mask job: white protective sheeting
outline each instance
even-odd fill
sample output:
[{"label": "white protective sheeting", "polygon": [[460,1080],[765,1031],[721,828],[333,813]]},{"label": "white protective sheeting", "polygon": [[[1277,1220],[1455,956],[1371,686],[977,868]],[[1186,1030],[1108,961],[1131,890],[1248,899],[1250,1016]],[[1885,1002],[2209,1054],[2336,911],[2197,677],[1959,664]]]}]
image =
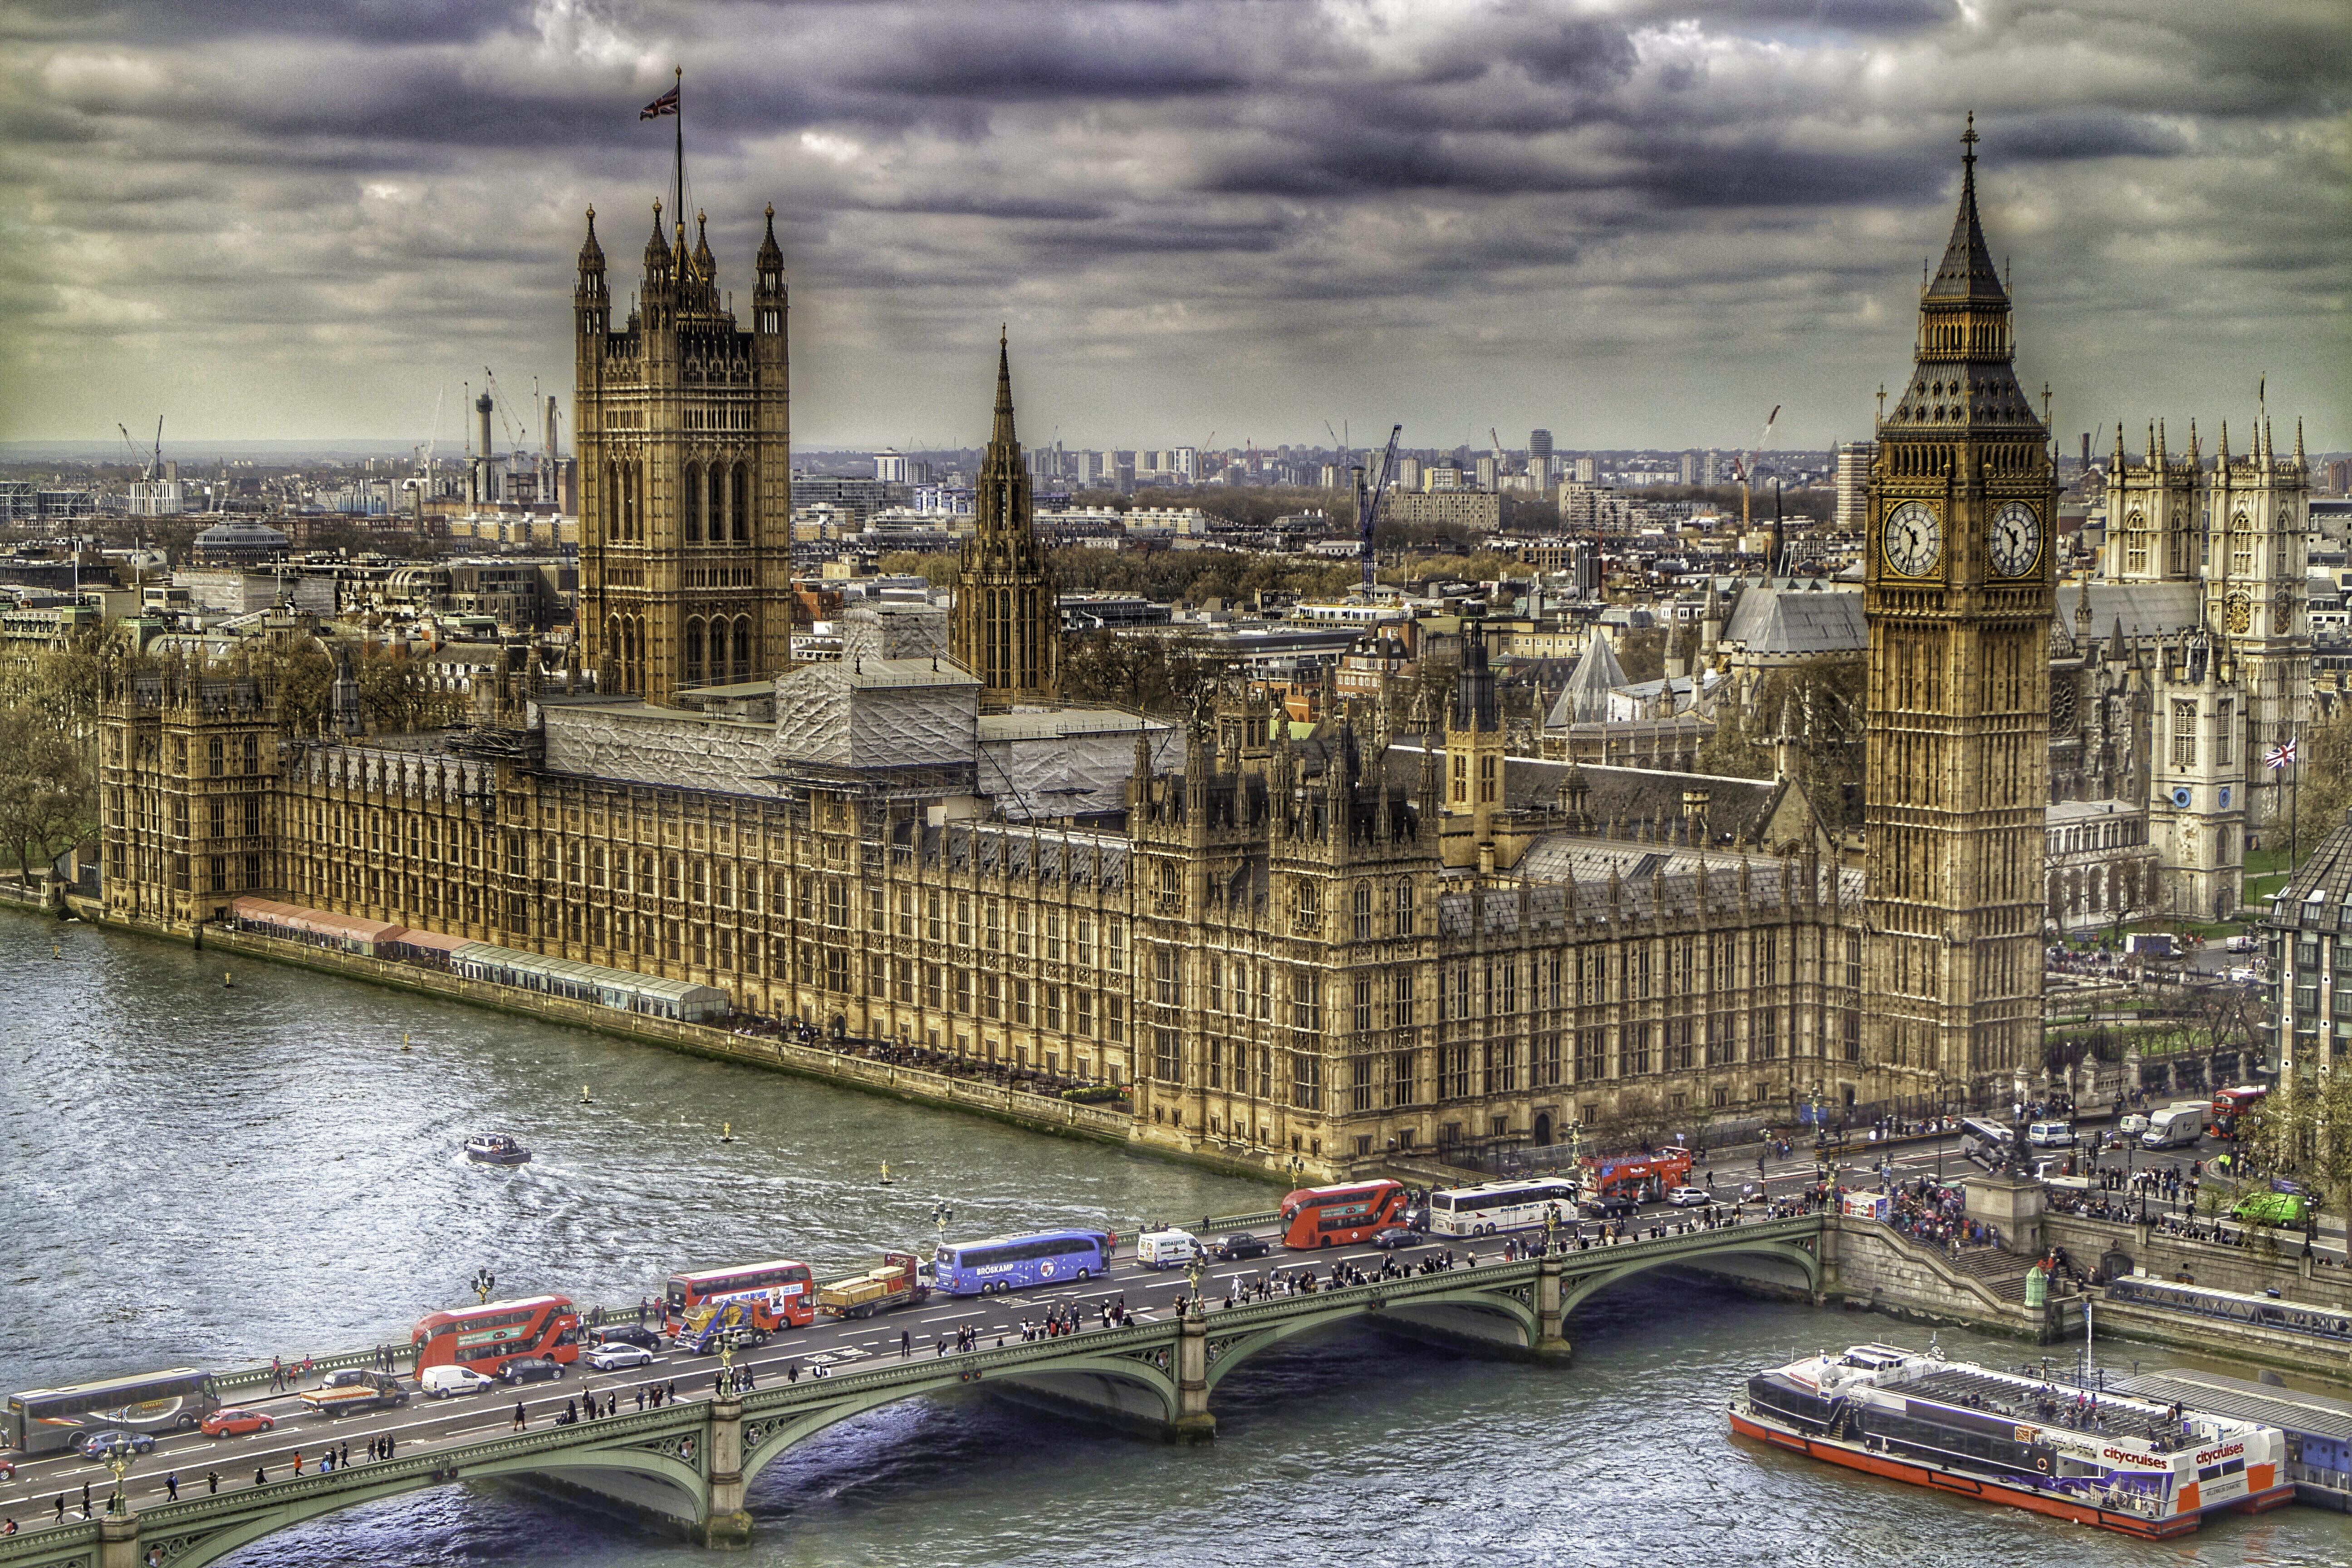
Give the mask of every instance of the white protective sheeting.
[{"label": "white protective sheeting", "polygon": [[772,778],[773,732],[766,724],[635,704],[548,704],[544,710],[545,763],[553,772],[654,784],[769,796],[779,793]]},{"label": "white protective sheeting", "polygon": [[1054,713],[1026,711],[981,720],[979,789],[993,798],[1008,820],[1020,821],[1115,812],[1124,809],[1126,784],[1134,770],[1134,742],[1139,729],[1149,733],[1154,772],[1181,772],[1186,763],[1186,740],[1181,729],[1129,716],[1123,729],[1099,728],[1100,712],[1073,710],[1071,731],[1053,728]]}]

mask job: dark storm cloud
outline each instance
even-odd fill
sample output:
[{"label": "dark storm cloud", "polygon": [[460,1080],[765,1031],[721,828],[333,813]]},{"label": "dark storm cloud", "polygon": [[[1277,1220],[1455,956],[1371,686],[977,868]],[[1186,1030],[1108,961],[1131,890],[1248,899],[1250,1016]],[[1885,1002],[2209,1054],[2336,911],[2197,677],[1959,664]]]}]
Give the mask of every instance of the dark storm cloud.
[{"label": "dark storm cloud", "polygon": [[[1979,110],[1986,222],[2050,333],[2040,350],[2081,396],[2195,395],[2195,370],[2258,353],[2341,419],[2347,288],[2340,244],[2352,40],[2337,0],[1737,0],[1705,7],[1636,0],[1602,11],[1568,0],[1177,0],[1158,4],[757,4],[751,0],[325,0],[299,6],[223,0],[101,10],[33,0],[0,19],[0,197],[25,219],[0,231],[0,435],[67,434],[156,399],[156,365],[195,392],[178,428],[216,418],[225,436],[415,430],[440,384],[494,356],[503,380],[567,380],[569,270],[590,202],[624,292],[668,173],[671,126],[635,114],[685,67],[690,207],[709,210],[725,286],[740,285],[768,201],[795,282],[796,422],[821,440],[965,421],[950,374],[1008,312],[1026,322],[1031,384],[1094,444],[1171,438],[1160,419],[1257,428],[1261,440],[1314,434],[1336,365],[1403,405],[1359,415],[1459,425],[1436,388],[1468,384],[1497,405],[1473,423],[1569,423],[1549,409],[1622,405],[1606,387],[1682,385],[1679,400],[1586,439],[1725,440],[1800,357],[1823,395],[1790,413],[1798,439],[1853,433],[1863,394],[1906,354],[1912,278],[1948,229],[1962,112]],[[2150,335],[2150,300],[2188,327]]]}]

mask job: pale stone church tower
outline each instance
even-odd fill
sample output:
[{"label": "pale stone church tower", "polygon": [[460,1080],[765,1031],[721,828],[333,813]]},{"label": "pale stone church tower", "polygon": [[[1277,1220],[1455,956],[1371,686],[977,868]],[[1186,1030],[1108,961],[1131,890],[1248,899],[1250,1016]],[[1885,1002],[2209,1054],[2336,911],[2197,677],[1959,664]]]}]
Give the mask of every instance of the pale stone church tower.
[{"label": "pale stone church tower", "polygon": [[2244,761],[2240,754],[2243,721],[2241,689],[2213,638],[2199,632],[2161,655],[2152,685],[2155,757],[2150,770],[2149,838],[2158,856],[2158,900],[2162,912],[2200,921],[2222,920],[2238,909],[2242,881],[2245,806],[2242,785]]},{"label": "pale stone church tower", "polygon": [[1922,294],[1914,374],[1891,416],[1881,418],[1870,485],[1864,607],[1869,628],[1865,783],[1868,955],[1863,1056],[1888,1092],[1938,1096],[2000,1080],[2039,1057],[2042,1014],[2041,928],[2056,491],[2046,432],[2014,376],[2011,304],[1981,233],[1976,201],[1972,122],[1965,137],[1959,209],[1942,264]]}]

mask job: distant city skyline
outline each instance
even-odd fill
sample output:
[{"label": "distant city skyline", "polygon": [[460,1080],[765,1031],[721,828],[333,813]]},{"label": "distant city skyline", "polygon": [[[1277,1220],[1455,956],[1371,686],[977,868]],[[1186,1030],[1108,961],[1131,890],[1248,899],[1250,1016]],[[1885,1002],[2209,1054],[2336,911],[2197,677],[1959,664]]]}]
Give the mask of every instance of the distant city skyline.
[{"label": "distant city skyline", "polygon": [[460,387],[491,366],[518,409],[534,383],[571,405],[570,268],[591,203],[623,296],[669,170],[669,128],[635,116],[685,67],[689,206],[709,211],[721,287],[745,291],[761,206],[772,200],[792,281],[794,439],[805,449],[974,447],[984,439],[995,328],[1009,321],[1025,441],[1077,447],[1329,445],[1326,419],[1368,447],[1402,419],[1410,447],[1522,446],[1543,426],[1559,449],[1743,447],[1782,404],[1775,445],[1815,449],[1869,436],[1878,383],[1908,355],[1918,258],[1950,210],[1963,113],[1977,110],[1986,226],[2013,273],[2026,385],[2051,384],[2063,453],[2086,431],[2243,427],[2265,375],[2273,417],[2304,417],[2312,450],[2352,447],[2340,109],[2352,48],[2333,5],[2095,5],[2044,15],[1914,5],[1789,14],[1768,5],[1592,16],[1543,6],[810,6],[776,14],[543,0],[382,13],[326,4],[279,21],[233,9],[51,14],[0,47],[12,158],[0,175],[17,223],[0,234],[0,441],[104,441],[119,421],[176,442],[463,442]]}]

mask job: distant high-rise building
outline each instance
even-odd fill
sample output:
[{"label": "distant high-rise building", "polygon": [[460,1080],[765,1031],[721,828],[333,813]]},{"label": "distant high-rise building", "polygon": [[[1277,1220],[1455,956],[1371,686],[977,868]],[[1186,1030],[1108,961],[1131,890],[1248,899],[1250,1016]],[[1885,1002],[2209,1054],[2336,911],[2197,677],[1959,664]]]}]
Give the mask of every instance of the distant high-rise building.
[{"label": "distant high-rise building", "polygon": [[1840,531],[1859,532],[1866,526],[1870,474],[1876,449],[1875,442],[1846,442],[1837,447],[1835,459],[1836,526]]},{"label": "distant high-rise building", "polygon": [[1703,455],[1701,462],[1701,479],[1699,482],[1706,486],[1717,486],[1724,482],[1723,474],[1722,453],[1717,449],[1707,449]]},{"label": "distant high-rise building", "polygon": [[1699,455],[1696,450],[1683,452],[1680,460],[1680,482],[1685,486],[1696,485],[1699,468]]},{"label": "distant high-rise building", "polygon": [[1476,489],[1481,491],[1494,491],[1499,489],[1500,474],[1497,459],[1492,455],[1476,458],[1475,468]]},{"label": "distant high-rise building", "polygon": [[1528,441],[1529,460],[1528,472],[1540,484],[1549,477],[1549,464],[1553,449],[1551,432],[1547,429],[1538,428],[1530,431]]},{"label": "distant high-rise building", "polygon": [[1171,454],[1170,468],[1176,478],[1188,484],[1199,482],[1199,455],[1197,447],[1185,446],[1174,448]]},{"label": "distant high-rise building", "polygon": [[908,458],[896,450],[887,448],[875,453],[875,479],[887,483],[908,483]]},{"label": "distant high-rise building", "polygon": [[1422,490],[1423,484],[1423,464],[1417,457],[1401,456],[1397,461],[1397,470],[1393,483],[1396,489],[1407,491]]},{"label": "distant high-rise building", "polygon": [[1463,489],[1463,469],[1452,461],[1442,461],[1427,468],[1423,473],[1423,484],[1425,490],[1431,493]]},{"label": "distant high-rise building", "polygon": [[1340,465],[1334,463],[1324,463],[1319,468],[1319,489],[1335,489],[1341,488],[1347,481],[1346,475]]},{"label": "distant high-rise building", "polygon": [[1597,482],[1598,469],[1597,459],[1590,456],[1577,458],[1574,461],[1574,473],[1575,482],[1589,485]]}]

